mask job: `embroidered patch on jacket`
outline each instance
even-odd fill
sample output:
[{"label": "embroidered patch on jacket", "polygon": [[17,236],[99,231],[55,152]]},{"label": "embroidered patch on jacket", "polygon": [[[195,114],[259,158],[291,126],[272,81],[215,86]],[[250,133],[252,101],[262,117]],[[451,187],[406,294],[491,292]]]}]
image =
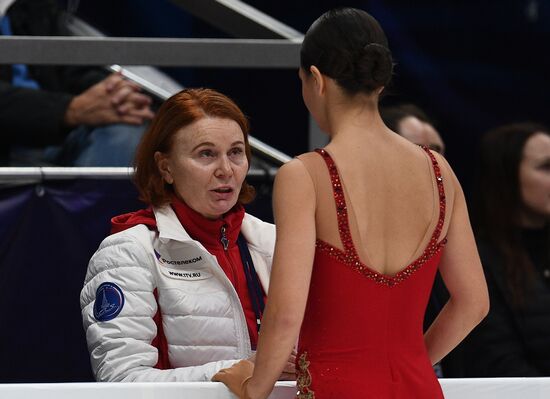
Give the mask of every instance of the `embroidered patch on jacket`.
[{"label": "embroidered patch on jacket", "polygon": [[185,280],[189,281],[202,280],[212,277],[212,273],[205,268],[206,262],[202,255],[192,251],[187,250],[175,255],[172,252],[171,256],[163,255],[155,249],[153,249],[155,257],[159,266],[160,271],[166,276],[173,279]]},{"label": "embroidered patch on jacket", "polygon": [[157,261],[166,266],[179,267],[183,266],[199,264],[203,262],[203,259],[201,255],[196,256],[192,256],[184,259],[167,259],[161,255],[158,251],[154,249],[154,253]]},{"label": "embroidered patch on jacket", "polygon": [[189,281],[202,280],[212,277],[212,273],[208,271],[202,269],[194,270],[187,270],[175,269],[167,267],[160,267],[161,272],[166,276],[170,278]]},{"label": "embroidered patch on jacket", "polygon": [[120,287],[114,283],[110,282],[103,282],[98,288],[96,292],[96,297],[94,305],[94,316],[97,321],[106,321],[111,320],[118,316],[124,305],[124,296]]}]

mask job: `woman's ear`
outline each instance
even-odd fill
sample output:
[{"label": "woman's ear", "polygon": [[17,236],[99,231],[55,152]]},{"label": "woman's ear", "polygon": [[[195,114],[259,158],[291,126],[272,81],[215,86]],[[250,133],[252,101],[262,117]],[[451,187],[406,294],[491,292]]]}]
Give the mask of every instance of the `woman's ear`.
[{"label": "woman's ear", "polygon": [[312,65],[310,68],[310,73],[311,73],[314,80],[317,93],[317,94],[321,95],[324,94],[326,87],[326,81],[324,76],[323,75],[316,66]]},{"label": "woman's ear", "polygon": [[166,154],[162,153],[163,152],[156,151],[154,155],[154,159],[159,172],[167,184],[173,184],[174,180],[171,173],[170,167],[169,160]]}]

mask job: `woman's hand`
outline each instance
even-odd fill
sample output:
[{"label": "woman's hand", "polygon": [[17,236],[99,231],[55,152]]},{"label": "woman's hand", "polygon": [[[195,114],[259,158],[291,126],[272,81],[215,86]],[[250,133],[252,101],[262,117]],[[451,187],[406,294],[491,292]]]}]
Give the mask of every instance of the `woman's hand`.
[{"label": "woman's hand", "polygon": [[241,399],[247,398],[246,393],[246,389],[247,383],[253,375],[254,365],[250,360],[242,360],[228,368],[222,369],[212,377],[212,381],[222,382],[238,397]]},{"label": "woman's hand", "polygon": [[[241,399],[247,399],[251,398],[247,388],[254,371],[254,366],[255,354],[248,359],[240,361],[229,368],[222,369],[212,377],[212,381],[221,382],[225,384],[235,395]],[[296,353],[294,350],[289,358],[281,375],[279,380],[295,380],[295,367]]]}]

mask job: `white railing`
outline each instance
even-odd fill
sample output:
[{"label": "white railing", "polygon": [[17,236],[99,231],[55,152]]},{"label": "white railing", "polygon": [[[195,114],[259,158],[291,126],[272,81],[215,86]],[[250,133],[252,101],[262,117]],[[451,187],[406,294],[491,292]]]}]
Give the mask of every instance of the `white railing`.
[{"label": "white railing", "polygon": [[[222,383],[202,383],[64,383],[42,384],[0,384],[0,398],[5,399],[152,399],[231,399],[235,398]],[[550,378],[480,378],[478,379],[444,379],[440,380],[446,399],[550,399]],[[296,391],[295,384],[291,382],[278,382],[269,399],[294,399]]]}]

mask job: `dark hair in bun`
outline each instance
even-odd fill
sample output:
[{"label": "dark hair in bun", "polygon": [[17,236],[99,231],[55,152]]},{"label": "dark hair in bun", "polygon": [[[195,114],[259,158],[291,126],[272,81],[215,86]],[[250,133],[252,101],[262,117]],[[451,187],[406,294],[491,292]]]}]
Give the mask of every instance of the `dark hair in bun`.
[{"label": "dark hair in bun", "polygon": [[351,8],[341,8],[326,12],[313,23],[304,37],[301,49],[301,66],[308,74],[310,66],[314,65],[324,74],[335,80],[348,94],[353,95],[361,92],[369,94],[377,89],[390,83],[393,69],[393,62],[385,34],[377,21],[369,14],[362,10]]}]

